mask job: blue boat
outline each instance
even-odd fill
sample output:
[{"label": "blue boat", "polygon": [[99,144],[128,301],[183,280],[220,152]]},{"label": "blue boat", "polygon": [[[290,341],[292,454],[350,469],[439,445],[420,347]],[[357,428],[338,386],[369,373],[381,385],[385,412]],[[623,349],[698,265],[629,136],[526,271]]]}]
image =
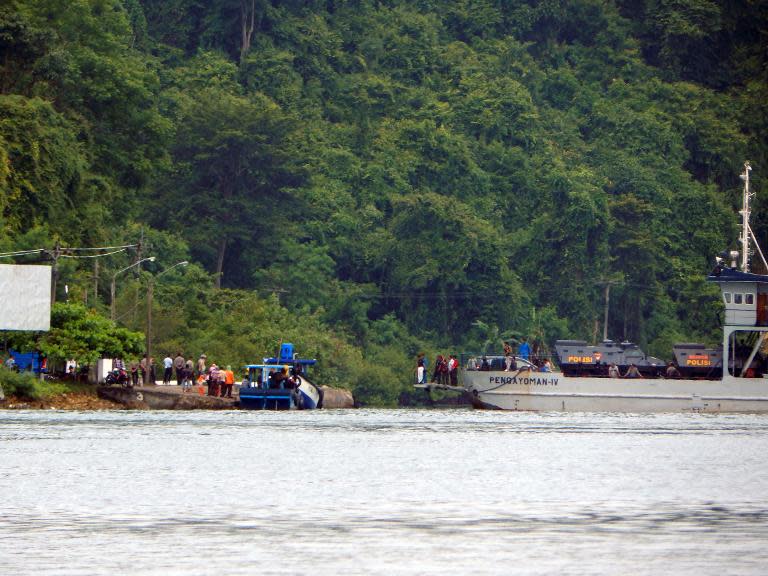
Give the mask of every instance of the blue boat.
[{"label": "blue boat", "polygon": [[248,376],[243,381],[239,393],[240,407],[246,409],[270,410],[315,409],[322,407],[322,390],[308,379],[309,368],[318,362],[314,359],[298,358],[291,343],[282,343],[278,357],[264,358],[261,364],[247,364]]}]

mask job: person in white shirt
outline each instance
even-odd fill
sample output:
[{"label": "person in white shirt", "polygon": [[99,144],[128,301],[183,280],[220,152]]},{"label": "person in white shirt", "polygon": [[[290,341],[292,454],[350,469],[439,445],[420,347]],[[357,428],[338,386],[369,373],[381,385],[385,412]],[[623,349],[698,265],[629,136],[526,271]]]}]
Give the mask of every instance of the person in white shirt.
[{"label": "person in white shirt", "polygon": [[163,361],[164,366],[164,370],[163,385],[169,385],[172,376],[173,360],[170,356],[166,356]]},{"label": "person in white shirt", "polygon": [[458,386],[458,361],[455,355],[451,355],[448,364],[448,372],[450,380],[450,384],[453,386]]}]

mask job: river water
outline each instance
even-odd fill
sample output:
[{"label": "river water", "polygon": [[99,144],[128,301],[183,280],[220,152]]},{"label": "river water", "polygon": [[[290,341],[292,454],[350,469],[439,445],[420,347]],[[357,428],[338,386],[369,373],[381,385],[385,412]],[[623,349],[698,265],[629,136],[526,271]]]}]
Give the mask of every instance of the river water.
[{"label": "river water", "polygon": [[768,418],[764,416],[537,414],[455,410],[365,410],[294,412],[109,412],[0,411],[0,571],[3,575],[180,574],[384,574],[646,574],[727,575],[768,573]]}]

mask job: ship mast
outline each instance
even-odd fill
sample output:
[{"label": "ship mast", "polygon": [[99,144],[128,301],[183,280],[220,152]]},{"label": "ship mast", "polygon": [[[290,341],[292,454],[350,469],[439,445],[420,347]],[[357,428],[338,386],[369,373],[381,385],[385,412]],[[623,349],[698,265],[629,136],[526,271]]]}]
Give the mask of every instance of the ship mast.
[{"label": "ship mast", "polygon": [[740,176],[744,183],[742,209],[740,212],[742,216],[742,227],[740,239],[741,247],[741,272],[749,272],[750,236],[751,231],[749,226],[750,212],[750,201],[751,195],[749,189],[749,174],[752,168],[747,160],[744,164],[744,172]]},{"label": "ship mast", "polygon": [[750,239],[753,241],[765,269],[768,270],[768,265],[755,235],[750,226],[749,221],[751,213],[750,205],[750,201],[754,194],[749,189],[749,175],[752,168],[747,160],[744,164],[744,173],[739,176],[744,181],[743,200],[743,209],[739,212],[742,216],[742,228],[739,241],[742,247],[741,256],[741,272],[749,272],[749,257],[751,253],[750,243]]}]

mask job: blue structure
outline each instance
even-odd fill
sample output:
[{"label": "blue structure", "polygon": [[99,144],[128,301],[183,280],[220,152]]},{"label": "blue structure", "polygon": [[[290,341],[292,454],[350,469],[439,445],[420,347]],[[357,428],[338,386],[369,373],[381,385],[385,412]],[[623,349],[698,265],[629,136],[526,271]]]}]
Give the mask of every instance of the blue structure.
[{"label": "blue structure", "polygon": [[239,392],[240,408],[269,410],[313,409],[322,407],[322,391],[308,379],[308,368],[316,364],[316,360],[297,358],[292,343],[283,343],[277,357],[264,358],[261,364],[247,364],[248,376],[243,382]]},{"label": "blue structure", "polygon": [[47,372],[47,369],[43,368],[44,357],[40,353],[36,352],[23,353],[10,349],[9,353],[15,360],[17,370],[21,372],[26,371],[38,374],[42,372]]}]

